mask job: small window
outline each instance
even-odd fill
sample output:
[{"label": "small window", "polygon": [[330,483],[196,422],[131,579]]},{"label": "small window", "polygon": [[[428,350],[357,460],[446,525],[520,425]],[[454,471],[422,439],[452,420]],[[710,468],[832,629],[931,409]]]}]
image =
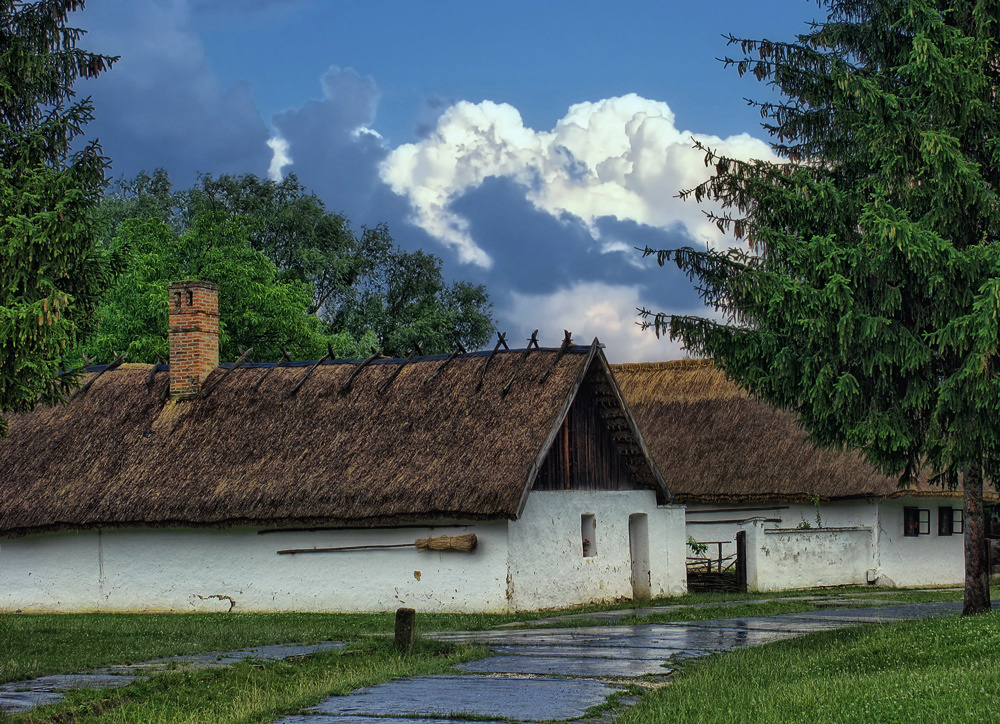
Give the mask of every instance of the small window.
[{"label": "small window", "polygon": [[955,534],[964,534],[964,511],[961,509],[952,509],[952,532]]},{"label": "small window", "polygon": [[942,506],[938,508],[938,536],[951,536],[953,533],[953,508],[949,506]]},{"label": "small window", "polygon": [[915,537],[919,535],[929,535],[930,531],[930,509],[920,509],[913,507],[904,507],[904,536],[911,537]]},{"label": "small window", "polygon": [[592,514],[585,514],[581,516],[581,533],[582,551],[583,557],[592,557],[597,555],[596,546],[596,517]]}]

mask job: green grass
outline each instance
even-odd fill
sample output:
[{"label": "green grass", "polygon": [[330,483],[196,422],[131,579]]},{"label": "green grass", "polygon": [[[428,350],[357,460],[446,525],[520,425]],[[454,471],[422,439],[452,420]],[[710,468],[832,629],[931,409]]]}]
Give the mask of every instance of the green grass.
[{"label": "green grass", "polygon": [[402,676],[447,673],[457,663],[484,656],[487,652],[470,646],[448,646],[420,639],[412,654],[395,652],[389,640],[378,640],[358,649],[341,652],[327,652],[297,660],[264,664],[243,662],[221,669],[184,670],[162,673],[127,687],[100,692],[80,689],[71,691],[61,703],[6,717],[0,714],[0,722],[15,724],[40,724],[44,722],[83,724],[134,724],[138,722],[157,722],[163,724],[216,724],[268,722],[315,704],[332,694],[345,694],[353,690]]},{"label": "green grass", "polygon": [[[102,692],[73,690],[63,703],[13,717],[0,716],[0,722],[197,722],[266,722],[319,701],[330,693],[340,693],[400,676],[446,672],[455,663],[486,654],[470,647],[450,647],[423,639],[415,652],[404,656],[393,651],[389,642],[394,614],[306,614],[212,613],[208,614],[0,614],[0,681],[15,681],[53,673],[73,672],[114,664],[134,663],[165,656],[236,649],[263,644],[334,640],[354,643],[353,650],[320,654],[300,660],[263,664],[243,663],[225,669],[166,672],[124,688]],[[864,605],[869,598],[902,602],[960,600],[962,591],[891,591],[863,588],[755,594],[695,594],[643,602],[642,607],[685,606],[671,611],[644,616],[624,616],[620,623],[639,624],[778,614],[814,610],[817,605],[801,597],[808,595],[864,594],[847,598],[854,605]],[[749,706],[740,696],[729,697],[728,673],[712,675],[712,667],[728,666],[729,657],[778,656],[768,665],[744,664],[763,677],[769,670],[784,687],[785,668],[782,659],[792,652],[813,650],[816,645],[802,639],[739,653],[688,666],[670,691],[694,691],[693,701],[712,699]],[[637,604],[629,601],[616,604],[517,614],[417,614],[419,631],[473,630],[556,615],[631,608]],[[817,661],[801,681],[803,693],[817,681],[826,686],[825,661]],[[853,631],[817,637],[822,648],[861,634]],[[922,651],[932,645],[912,642],[902,635],[892,644],[906,651]],[[629,710],[629,717],[656,705],[663,692],[647,696],[638,710]],[[845,691],[867,701],[858,692],[868,683],[852,681],[844,684]],[[764,688],[758,681],[748,686],[746,696],[761,696]],[[918,662],[911,670],[914,681],[923,681],[924,665]],[[587,625],[586,620],[569,619],[556,625]],[[984,634],[965,643],[978,646],[990,638]],[[996,676],[996,657],[987,672]],[[928,665],[940,666],[942,661],[932,659]],[[907,682],[900,669],[900,687]],[[742,601],[731,605],[714,605],[728,601]]]},{"label": "green grass", "polygon": [[[5,652],[0,660],[0,682],[21,680],[53,673],[70,673],[101,666],[139,662],[160,657],[287,642],[310,643],[326,640],[352,642],[374,635],[389,635],[393,629],[394,614],[236,613],[142,614],[7,614],[0,614],[0,638]],[[814,610],[815,606],[806,602],[789,605],[772,599],[851,593],[864,593],[852,599],[862,606],[867,597],[904,602],[961,600],[961,590],[947,590],[924,592],[859,588],[849,589],[798,591],[767,594],[692,594],[643,602],[642,607],[685,605],[699,607],[643,617],[622,619],[622,623],[652,623],[701,620]],[[633,608],[636,602],[624,602],[518,614],[417,614],[419,631],[479,630],[513,622],[527,622],[541,617]],[[713,607],[711,603],[763,600],[771,603]],[[567,619],[552,626],[594,625],[586,620]]]},{"label": "green grass", "polygon": [[995,721],[1000,708],[1000,612],[970,618],[950,617],[826,632],[686,663],[671,685],[647,694],[637,706],[625,712],[617,724],[735,724],[910,724],[914,722],[943,722],[969,724]]}]

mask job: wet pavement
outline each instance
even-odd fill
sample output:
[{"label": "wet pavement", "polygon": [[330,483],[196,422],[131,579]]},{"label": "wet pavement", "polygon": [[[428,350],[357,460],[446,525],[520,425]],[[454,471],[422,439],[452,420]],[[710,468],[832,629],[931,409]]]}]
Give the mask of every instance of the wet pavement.
[{"label": "wet pavement", "polygon": [[[629,684],[654,686],[666,684],[676,662],[836,628],[959,613],[961,602],[891,605],[875,608],[840,602],[826,610],[764,617],[643,625],[607,625],[560,628],[497,629],[486,631],[429,634],[435,639],[456,643],[477,642],[498,655],[457,666],[470,674],[462,676],[428,676],[396,680],[327,699],[297,715],[285,717],[275,724],[468,724],[489,717],[524,723],[588,719],[588,710],[615,694],[624,695]],[[631,615],[646,615],[680,607],[666,607],[575,615],[603,623]],[[621,712],[613,709],[589,717],[604,721]],[[553,617],[547,622],[567,621]]]},{"label": "wet pavement", "polygon": [[[663,686],[679,661],[842,627],[960,613],[961,602],[886,605],[892,602],[879,600],[875,607],[858,605],[862,601],[838,599],[818,611],[762,617],[640,625],[613,625],[624,616],[658,613],[680,607],[636,609],[547,619],[550,623],[588,617],[600,625],[557,628],[502,628],[485,631],[427,634],[443,642],[480,644],[496,654],[456,667],[467,674],[399,679],[327,699],[295,715],[280,719],[276,724],[456,724],[504,720],[507,724],[586,719],[589,710],[616,695],[626,704],[633,701],[628,685]],[[344,646],[335,642],[310,646],[272,646],[236,651],[176,657],[125,666],[110,667],[83,674],[53,676],[0,686],[0,710],[19,711],[58,700],[66,688],[120,686],[175,666],[215,667],[228,665],[247,658],[277,660]],[[621,709],[606,709],[590,719],[612,719]]]},{"label": "wet pavement", "polygon": [[0,686],[0,711],[8,713],[23,712],[38,706],[55,703],[63,698],[66,690],[73,688],[85,688],[96,689],[120,687],[169,669],[184,668],[220,668],[247,659],[263,661],[273,661],[308,655],[322,651],[345,648],[345,644],[337,642],[324,642],[313,645],[286,644],[254,647],[236,651],[212,652],[163,658],[140,663],[106,667],[76,674],[57,674],[24,681],[10,682]]}]

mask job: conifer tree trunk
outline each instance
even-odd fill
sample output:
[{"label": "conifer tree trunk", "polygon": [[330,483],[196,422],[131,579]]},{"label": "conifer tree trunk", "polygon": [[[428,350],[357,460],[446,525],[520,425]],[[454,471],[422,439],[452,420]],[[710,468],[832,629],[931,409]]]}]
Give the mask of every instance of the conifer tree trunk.
[{"label": "conifer tree trunk", "polygon": [[990,575],[986,546],[983,498],[983,481],[982,466],[977,465],[968,467],[963,476],[965,577],[965,587],[963,615],[972,615],[990,611],[991,607],[989,588]]}]

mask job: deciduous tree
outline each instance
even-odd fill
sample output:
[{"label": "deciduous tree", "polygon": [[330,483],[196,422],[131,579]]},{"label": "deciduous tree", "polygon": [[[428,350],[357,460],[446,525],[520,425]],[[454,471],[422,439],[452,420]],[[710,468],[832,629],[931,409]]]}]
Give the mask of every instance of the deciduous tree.
[{"label": "deciduous tree", "polygon": [[233,362],[240,354],[240,348],[252,350],[252,359],[272,361],[281,358],[283,347],[293,359],[316,359],[326,354],[329,343],[339,356],[355,356],[375,343],[374,335],[327,334],[320,319],[309,312],[312,288],[304,281],[282,278],[276,265],[251,245],[249,238],[256,230],[257,222],[249,217],[204,212],[195,216],[186,230],[179,233],[159,219],[130,219],[120,225],[109,249],[126,260],[116,284],[107,291],[98,310],[98,328],[83,350],[89,357],[110,361],[117,353],[126,352],[130,361],[149,363],[168,359],[168,285],[179,279],[200,279],[217,283],[220,289],[219,310],[220,360]]},{"label": "deciduous tree", "polygon": [[[354,232],[345,216],[328,212],[321,200],[290,176],[279,182],[260,179],[254,175],[213,177],[205,174],[192,189],[174,190],[165,171],[157,170],[152,175],[141,174],[134,179],[119,181],[116,192],[108,195],[101,208],[104,236],[110,242],[120,225],[129,218],[157,218],[182,235],[200,215],[211,214],[253,220],[247,228],[249,244],[277,266],[276,281],[300,282],[309,286],[311,299],[308,312],[322,319],[329,333],[357,340],[374,339],[385,355],[406,356],[417,342],[426,353],[452,351],[459,342],[472,350],[488,342],[494,328],[488,294],[483,286],[464,282],[447,283],[443,278],[440,259],[423,251],[407,252],[397,247],[384,224]],[[366,341],[360,348],[367,354]]]},{"label": "deciduous tree", "polygon": [[759,397],[797,413],[817,444],[855,447],[880,469],[908,481],[919,474],[945,484],[963,484],[966,509],[966,614],[990,609],[983,531],[982,480],[1000,481],[1000,428],[995,421],[1000,398],[1000,164],[1000,3],[993,0],[823,0],[829,15],[791,43],[729,38],[746,55],[724,62],[777,88],[781,100],[757,103],[783,163],[741,162],[704,149],[714,177],[683,195],[717,203],[716,223],[746,245],[724,250],[649,250],[662,264],[672,260],[689,273],[722,320],[656,314],[647,320],[697,353],[708,355],[731,377]]}]

